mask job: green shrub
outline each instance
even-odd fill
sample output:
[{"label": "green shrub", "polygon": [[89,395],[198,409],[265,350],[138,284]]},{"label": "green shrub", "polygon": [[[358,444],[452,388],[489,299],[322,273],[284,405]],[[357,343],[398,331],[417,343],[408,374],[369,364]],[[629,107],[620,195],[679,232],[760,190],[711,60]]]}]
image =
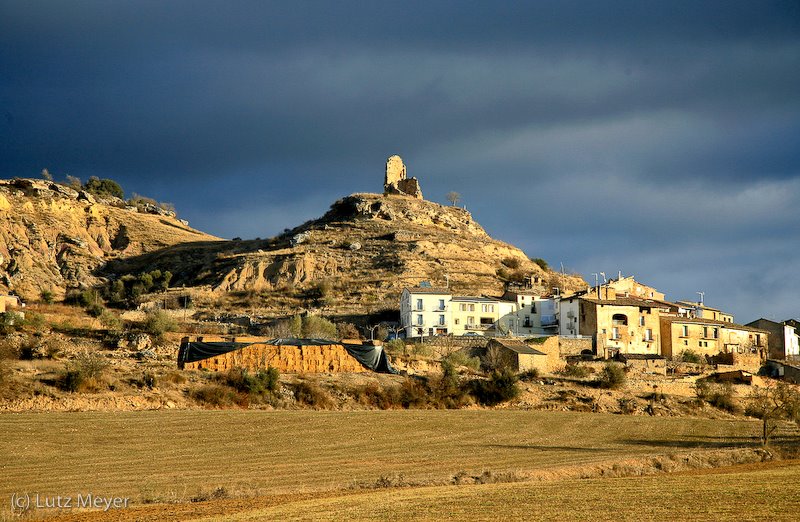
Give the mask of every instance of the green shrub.
[{"label": "green shrub", "polygon": [[442,362],[447,362],[456,367],[461,366],[466,367],[474,371],[480,370],[481,362],[480,358],[476,357],[470,357],[464,350],[459,350],[451,353],[444,358]]},{"label": "green shrub", "polygon": [[112,196],[120,199],[124,199],[124,191],[118,183],[110,179],[99,179],[98,177],[92,176],[84,185],[83,187],[86,191],[101,197],[106,196]]},{"label": "green shrub", "polygon": [[52,291],[46,290],[42,290],[40,296],[40,301],[43,303],[48,304],[52,304],[54,301],[54,297]]},{"label": "green shrub", "polygon": [[704,360],[701,355],[691,350],[688,349],[681,352],[680,357],[680,361],[682,362],[699,364],[705,361]]},{"label": "green shrub", "polygon": [[431,357],[433,354],[433,350],[431,346],[427,344],[421,343],[415,343],[412,347],[412,353],[415,355],[425,357]]},{"label": "green shrub", "polygon": [[46,326],[47,322],[43,314],[37,312],[31,311],[27,311],[21,324],[24,329],[35,332],[42,332]]},{"label": "green shrub", "polygon": [[519,268],[520,264],[520,260],[519,259],[515,257],[510,256],[505,258],[500,262],[507,267],[512,269],[516,269]]},{"label": "green shrub", "polygon": [[122,327],[122,320],[115,313],[105,308],[99,317],[99,320],[103,327],[109,330],[120,330]]},{"label": "green shrub", "polygon": [[550,268],[548,262],[541,258],[531,258],[530,260],[541,268],[546,271]]},{"label": "green shrub", "polygon": [[218,379],[222,383],[232,388],[238,392],[250,395],[252,399],[262,399],[278,392],[279,388],[279,381],[280,373],[276,368],[271,367],[266,370],[259,370],[253,373],[243,368],[233,368],[226,373],[219,376]]},{"label": "green shrub", "polygon": [[394,339],[389,341],[384,344],[384,350],[389,353],[394,354],[406,354],[406,345],[403,339]]},{"label": "green shrub", "polygon": [[169,314],[162,310],[151,310],[146,313],[142,327],[144,331],[159,338],[163,337],[164,333],[174,331],[177,329],[177,323]]},{"label": "green shrub", "polygon": [[360,339],[361,337],[360,333],[358,329],[355,325],[351,323],[344,322],[336,324],[337,334],[337,339]]},{"label": "green shrub", "polygon": [[472,381],[472,392],[476,399],[482,404],[492,406],[514,399],[520,394],[520,390],[517,384],[518,380],[516,376],[511,372],[507,370],[501,371],[493,371],[488,380],[478,380]]},{"label": "green shrub", "polygon": [[577,378],[585,378],[589,376],[593,372],[593,368],[586,366],[575,364],[566,364],[558,373],[565,376]]},{"label": "green shrub", "polygon": [[338,338],[336,325],[330,321],[324,318],[316,316],[307,316],[302,318],[302,337],[307,338],[315,338],[332,340]]},{"label": "green shrub", "polygon": [[601,388],[612,389],[617,389],[622,387],[626,381],[626,376],[624,368],[618,364],[607,362],[605,365],[598,379],[598,384]]},{"label": "green shrub", "polygon": [[62,389],[70,392],[85,391],[95,391],[99,388],[99,384],[108,365],[108,361],[99,354],[92,352],[82,352],[76,356],[73,360],[66,363],[63,371],[60,377],[60,385]]},{"label": "green shrub", "polygon": [[98,318],[102,316],[106,309],[102,304],[90,304],[85,310],[90,317]]},{"label": "green shrub", "polygon": [[22,328],[24,321],[23,317],[21,314],[11,311],[0,313],[0,334],[8,334],[16,331]]}]

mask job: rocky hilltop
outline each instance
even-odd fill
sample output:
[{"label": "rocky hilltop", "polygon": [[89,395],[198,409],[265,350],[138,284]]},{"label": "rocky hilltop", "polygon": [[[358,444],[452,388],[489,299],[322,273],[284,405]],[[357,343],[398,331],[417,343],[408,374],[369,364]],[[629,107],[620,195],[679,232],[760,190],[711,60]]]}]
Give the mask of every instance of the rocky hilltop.
[{"label": "rocky hilltop", "polygon": [[129,206],[123,200],[113,197],[97,197],[83,190],[76,190],[60,184],[43,180],[16,178],[11,180],[0,180],[0,291],[12,290],[28,300],[38,299],[43,291],[52,292],[55,298],[62,298],[67,288],[91,286],[100,282],[95,272],[110,260],[140,255],[174,245],[194,241],[213,240],[217,238],[190,228],[187,223],[176,218],[174,213],[151,205]]},{"label": "rocky hilltop", "polygon": [[110,263],[110,273],[134,273],[150,267],[172,271],[176,285],[207,288],[217,294],[258,292],[261,299],[257,307],[277,311],[289,307],[322,308],[333,314],[366,314],[385,308],[396,308],[400,292],[407,286],[413,286],[424,280],[443,286],[448,283],[454,292],[476,295],[487,294],[500,295],[508,279],[527,280],[542,292],[554,286],[569,289],[581,288],[586,285],[578,276],[564,276],[541,268],[516,247],[491,238],[466,210],[422,200],[412,196],[360,193],[336,201],[325,215],[268,240],[212,242],[176,245],[153,253]]}]

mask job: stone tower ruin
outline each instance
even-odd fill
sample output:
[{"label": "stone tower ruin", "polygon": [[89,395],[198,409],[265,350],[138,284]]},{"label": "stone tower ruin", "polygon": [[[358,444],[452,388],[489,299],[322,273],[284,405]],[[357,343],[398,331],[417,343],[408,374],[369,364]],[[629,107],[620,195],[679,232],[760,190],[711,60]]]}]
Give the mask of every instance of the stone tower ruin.
[{"label": "stone tower ruin", "polygon": [[384,195],[402,195],[414,197],[418,199],[423,199],[422,193],[417,178],[407,178],[407,170],[400,156],[396,155],[392,155],[387,159],[385,172]]}]

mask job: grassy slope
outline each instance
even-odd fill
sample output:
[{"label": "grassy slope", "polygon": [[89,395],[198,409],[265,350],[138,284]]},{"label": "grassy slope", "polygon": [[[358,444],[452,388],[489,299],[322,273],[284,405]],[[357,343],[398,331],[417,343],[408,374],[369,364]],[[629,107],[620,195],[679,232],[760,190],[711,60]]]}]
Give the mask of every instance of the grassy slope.
[{"label": "grassy slope", "polygon": [[570,465],[588,464],[635,455],[664,454],[753,444],[758,422],[523,411],[373,411],[342,412],[286,411],[234,411],[162,411],[158,412],[13,414],[3,415],[0,424],[0,499],[20,490],[66,495],[89,491],[157,500],[183,499],[222,485],[230,492],[272,493],[342,489],[354,481],[373,482],[383,475],[399,473],[416,482],[443,483],[460,470],[480,474],[483,470],[521,472]]}]

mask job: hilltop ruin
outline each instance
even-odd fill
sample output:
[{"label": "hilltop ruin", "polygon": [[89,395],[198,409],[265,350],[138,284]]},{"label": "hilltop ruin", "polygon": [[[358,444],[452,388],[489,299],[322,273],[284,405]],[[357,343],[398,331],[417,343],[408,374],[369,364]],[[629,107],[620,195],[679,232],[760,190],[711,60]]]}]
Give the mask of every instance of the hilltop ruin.
[{"label": "hilltop ruin", "polygon": [[415,177],[407,178],[407,170],[401,157],[397,155],[392,155],[387,160],[386,164],[384,188],[384,195],[401,195],[410,196],[419,199],[424,199],[418,181]]}]

